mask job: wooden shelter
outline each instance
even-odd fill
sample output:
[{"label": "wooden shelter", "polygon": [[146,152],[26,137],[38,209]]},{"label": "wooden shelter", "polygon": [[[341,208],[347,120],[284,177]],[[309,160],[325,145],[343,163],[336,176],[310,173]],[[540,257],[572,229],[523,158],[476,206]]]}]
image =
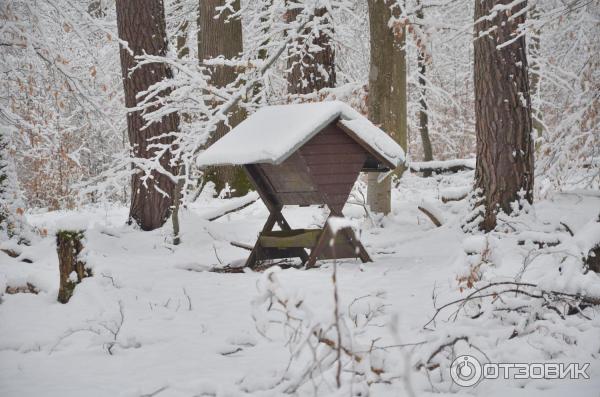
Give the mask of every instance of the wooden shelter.
[{"label": "wooden shelter", "polygon": [[[364,262],[370,261],[370,257],[350,227],[343,228],[334,236],[327,224],[321,229],[292,229],[282,214],[283,205],[325,205],[330,209],[330,217],[342,217],[342,209],[360,172],[386,172],[394,169],[404,162],[404,153],[401,147],[385,133],[348,106],[339,101],[263,107],[198,156],[198,165],[202,166],[231,164],[243,166],[270,214],[246,263],[250,268],[267,259],[298,257],[308,267],[314,266],[317,259],[347,258],[358,257]],[[276,223],[281,230],[273,230]]]}]

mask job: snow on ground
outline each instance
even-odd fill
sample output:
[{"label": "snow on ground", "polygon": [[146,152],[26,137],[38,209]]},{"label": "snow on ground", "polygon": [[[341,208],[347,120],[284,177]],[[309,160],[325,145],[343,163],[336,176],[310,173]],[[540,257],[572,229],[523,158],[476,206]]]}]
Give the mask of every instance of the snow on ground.
[{"label": "snow on ground", "polygon": [[[15,259],[0,253],[0,288],[32,284],[40,293],[3,294],[0,299],[0,396],[196,396],[281,395],[277,389],[270,390],[290,360],[287,347],[277,338],[266,339],[258,332],[254,304],[267,275],[253,272],[230,274],[207,272],[210,267],[242,263],[249,252],[229,245],[231,241],[253,244],[269,213],[260,201],[212,222],[207,220],[230,202],[203,197],[182,215],[182,244],[176,248],[170,244],[170,225],[152,232],[142,232],[124,224],[128,209],[116,206],[100,206],[75,212],[52,212],[29,215],[29,222],[48,234]],[[346,205],[345,216],[362,223],[361,239],[375,262],[363,265],[353,260],[340,260],[337,272],[341,311],[371,310],[350,305],[355,298],[371,294],[385,304],[385,315],[362,336],[365,342],[374,337],[390,338],[385,326],[393,318],[398,324],[390,343],[432,342],[410,352],[416,357],[426,355],[465,322],[448,325],[448,335],[422,330],[434,313],[432,296],[438,305],[461,296],[457,276],[474,256],[481,255],[490,243],[500,247],[486,278],[513,276],[521,270],[525,252],[500,248],[506,241],[482,236],[466,236],[460,229],[466,201],[439,202],[442,192],[469,187],[472,171],[455,175],[432,178],[405,175],[393,198],[393,214],[381,220],[383,227],[372,226],[360,205]],[[590,380],[484,381],[475,388],[461,388],[439,379],[427,379],[423,370],[409,376],[416,394],[506,396],[560,395],[597,396],[600,389],[600,319],[598,313],[586,308],[589,321],[571,315],[560,330],[566,338],[580,338],[580,343],[561,344],[551,337],[553,322],[521,338],[508,339],[492,322],[481,323],[481,328],[469,329],[491,358],[500,362],[547,360],[590,362]],[[67,305],[56,302],[59,277],[53,234],[67,215],[87,224],[85,257],[95,276],[84,279]],[[282,287],[297,294],[317,318],[330,316],[333,309],[332,262],[326,262],[318,269],[307,271],[292,269],[275,271]],[[600,197],[576,193],[556,195],[535,205],[533,215],[540,226],[565,222],[575,233],[586,225],[600,206]],[[314,227],[322,224],[327,215],[322,208],[284,208],[284,213],[293,227]],[[417,207],[425,200],[436,204],[444,213],[445,223],[437,229]],[[370,391],[373,396],[406,395],[406,382],[373,384]],[[597,291],[599,276],[590,274],[590,293]],[[403,357],[397,349],[381,360],[393,360]],[[539,274],[534,262],[524,273]],[[298,393],[312,395],[312,387]]]}]

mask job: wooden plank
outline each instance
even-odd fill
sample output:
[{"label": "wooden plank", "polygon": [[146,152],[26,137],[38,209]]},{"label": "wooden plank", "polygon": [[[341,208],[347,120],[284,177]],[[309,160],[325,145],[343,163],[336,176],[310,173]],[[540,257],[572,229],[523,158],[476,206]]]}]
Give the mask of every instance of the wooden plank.
[{"label": "wooden plank", "polygon": [[309,145],[310,146],[304,145],[300,150],[303,155],[320,154],[318,155],[327,154],[338,154],[336,153],[355,154],[364,153],[364,149],[359,145],[352,143],[349,144],[343,144]]},{"label": "wooden plank", "polygon": [[[313,249],[316,245],[320,236],[323,231],[322,229],[295,229],[290,231],[274,231],[264,232],[259,236],[259,240],[262,247],[269,248],[308,248]],[[334,246],[342,246],[347,245],[347,238],[341,234],[338,234],[335,239]],[[352,246],[351,252],[354,253],[350,257],[357,257]]]},{"label": "wooden plank", "polygon": [[290,258],[294,258],[299,257],[299,253],[305,251],[300,248],[279,248],[265,247],[261,246],[259,252],[257,265],[266,260],[279,259]]},{"label": "wooden plank", "polygon": [[312,176],[321,175],[342,175],[353,176],[355,180],[358,176],[363,164],[362,162],[357,163],[333,164],[310,165],[310,172]]},{"label": "wooden plank", "polygon": [[319,175],[313,175],[312,178],[317,185],[319,189],[321,185],[332,184],[348,184],[352,186],[358,177],[358,173],[353,174],[351,173],[345,173],[343,174],[333,175],[329,174]]},{"label": "wooden plank", "polygon": [[304,154],[303,156],[309,166],[319,165],[336,164],[344,164],[360,162],[364,162],[364,157],[365,157],[363,153],[354,154],[340,153],[334,154]]},{"label": "wooden plank", "polygon": [[316,192],[278,192],[278,196],[281,201],[284,205],[300,205],[304,206],[308,205],[323,204],[322,193],[314,191]]},{"label": "wooden plank", "polygon": [[295,229],[290,231],[273,231],[262,233],[259,237],[260,244],[264,247],[275,248],[288,248],[295,247],[310,248],[314,247],[323,229]]},{"label": "wooden plank", "polygon": [[306,143],[306,145],[340,144],[349,144],[353,143],[352,138],[340,131],[341,132],[336,132],[330,133],[322,132],[318,134]]}]

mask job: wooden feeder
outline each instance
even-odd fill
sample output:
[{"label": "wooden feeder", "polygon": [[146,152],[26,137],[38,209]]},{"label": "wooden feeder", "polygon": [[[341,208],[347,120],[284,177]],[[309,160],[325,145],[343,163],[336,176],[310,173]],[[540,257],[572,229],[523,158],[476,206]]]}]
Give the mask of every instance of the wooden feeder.
[{"label": "wooden feeder", "polygon": [[[297,257],[309,268],[314,266],[317,259],[350,258],[360,258],[364,263],[372,260],[350,227],[342,228],[334,237],[326,223],[322,229],[292,229],[282,214],[283,205],[326,205],[330,211],[329,217],[342,217],[342,211],[353,186],[361,171],[372,172],[389,172],[404,163],[404,153],[401,147],[389,136],[347,105],[336,101],[263,107],[199,155],[197,162],[199,166],[230,165],[242,165],[245,169],[270,214],[245,265],[252,268],[264,260]],[[273,230],[276,223],[281,230]]]}]

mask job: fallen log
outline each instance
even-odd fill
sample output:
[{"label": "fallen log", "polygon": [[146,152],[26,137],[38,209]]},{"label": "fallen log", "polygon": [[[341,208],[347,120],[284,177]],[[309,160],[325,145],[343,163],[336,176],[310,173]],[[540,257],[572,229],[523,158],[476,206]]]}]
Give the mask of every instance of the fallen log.
[{"label": "fallen log", "polygon": [[433,173],[437,174],[452,173],[463,171],[475,170],[475,159],[471,158],[472,159],[456,159],[441,161],[413,162],[409,162],[409,168],[412,172],[419,173]]},{"label": "fallen log", "polygon": [[440,211],[435,201],[426,199],[423,199],[417,208],[427,216],[432,222],[436,227],[440,227],[445,221],[443,214]]},{"label": "fallen log", "polygon": [[219,208],[213,209],[209,209],[208,211],[198,214],[203,218],[209,221],[213,221],[218,219],[224,216],[241,210],[248,207],[260,199],[259,195],[255,192],[251,192],[244,197],[234,198],[223,200],[225,201],[224,205]]},{"label": "fallen log", "polygon": [[440,190],[440,198],[443,203],[447,203],[451,201],[460,201],[468,197],[468,195],[472,189],[471,186],[463,186],[459,187],[453,187]]}]

